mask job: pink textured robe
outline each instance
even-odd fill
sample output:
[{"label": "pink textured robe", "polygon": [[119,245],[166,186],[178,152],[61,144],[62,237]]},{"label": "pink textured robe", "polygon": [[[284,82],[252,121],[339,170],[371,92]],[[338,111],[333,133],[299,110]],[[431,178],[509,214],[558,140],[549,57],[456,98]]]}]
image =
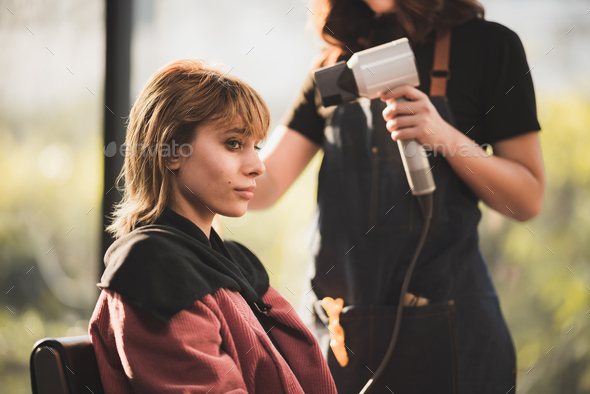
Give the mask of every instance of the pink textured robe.
[{"label": "pink textured robe", "polygon": [[102,382],[106,393],[323,393],[336,393],[334,382],[316,341],[288,302],[273,287],[261,299],[272,307],[268,315],[277,321],[269,330],[288,361],[289,365],[275,347],[246,302],[239,293],[224,288],[205,296],[177,314],[167,323],[162,322],[113,291],[106,289],[102,291],[89,325],[89,331],[95,350]]}]

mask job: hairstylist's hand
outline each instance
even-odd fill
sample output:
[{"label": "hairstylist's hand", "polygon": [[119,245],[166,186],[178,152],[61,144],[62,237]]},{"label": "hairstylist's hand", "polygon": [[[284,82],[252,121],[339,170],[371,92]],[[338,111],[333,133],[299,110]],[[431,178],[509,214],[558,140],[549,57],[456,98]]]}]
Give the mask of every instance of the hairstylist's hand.
[{"label": "hairstylist's hand", "polygon": [[408,101],[395,103],[386,107],[383,112],[383,116],[386,122],[386,126],[393,140],[412,138],[417,139],[422,145],[428,145],[430,149],[442,150],[443,145],[454,145],[456,133],[461,133],[444,120],[443,120],[427,95],[415,88],[408,85],[403,85],[383,95],[380,100],[385,101],[404,96]]}]

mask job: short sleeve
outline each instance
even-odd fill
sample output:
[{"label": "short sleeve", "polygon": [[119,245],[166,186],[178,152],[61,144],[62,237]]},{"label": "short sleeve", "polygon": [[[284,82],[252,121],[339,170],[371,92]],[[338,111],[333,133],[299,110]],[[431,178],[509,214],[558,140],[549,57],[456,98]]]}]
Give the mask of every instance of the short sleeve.
[{"label": "short sleeve", "polygon": [[482,113],[484,138],[487,143],[491,143],[532,131],[539,131],[540,127],[537,117],[535,93],[530,69],[521,40],[516,33],[502,26],[502,30],[491,40],[491,49],[487,54],[491,57],[484,68],[483,103]]},{"label": "short sleeve", "polygon": [[300,91],[295,97],[290,107],[284,115],[279,124],[283,125],[298,132],[317,144],[322,145],[324,136],[323,132],[324,128],[325,120],[318,112],[318,100],[315,83],[312,73],[309,73]]}]

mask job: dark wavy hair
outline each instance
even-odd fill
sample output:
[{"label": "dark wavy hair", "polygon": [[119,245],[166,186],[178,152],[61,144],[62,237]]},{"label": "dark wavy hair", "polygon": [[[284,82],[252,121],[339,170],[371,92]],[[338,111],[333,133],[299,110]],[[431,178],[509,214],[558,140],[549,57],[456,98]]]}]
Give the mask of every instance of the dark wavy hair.
[{"label": "dark wavy hair", "polygon": [[432,32],[439,27],[451,27],[460,25],[474,18],[483,18],[485,13],[484,7],[476,0],[396,0],[393,12],[377,16],[363,0],[315,0],[313,9],[314,23],[324,41],[328,44],[313,67],[319,67],[332,64],[339,60],[349,57],[355,52],[381,44],[376,33],[381,28],[387,29],[393,38],[407,37],[412,45],[422,44],[428,41]]}]

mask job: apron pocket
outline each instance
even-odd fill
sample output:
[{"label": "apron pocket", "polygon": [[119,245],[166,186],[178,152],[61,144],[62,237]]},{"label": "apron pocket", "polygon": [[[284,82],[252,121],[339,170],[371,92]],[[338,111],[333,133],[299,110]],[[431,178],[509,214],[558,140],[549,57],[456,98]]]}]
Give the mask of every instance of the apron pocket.
[{"label": "apron pocket", "polygon": [[[396,393],[418,394],[423,393],[453,394],[458,393],[457,380],[457,363],[456,336],[453,300],[419,307],[404,307],[401,329],[392,357],[380,378],[372,385],[370,393],[386,393],[390,391]],[[336,360],[332,351],[328,350],[328,363],[339,393],[359,393],[366,383],[376,371],[388,348],[393,331],[397,306],[353,305],[344,308],[340,316],[340,323],[345,332],[345,343],[349,359],[348,365],[341,367]]]}]

